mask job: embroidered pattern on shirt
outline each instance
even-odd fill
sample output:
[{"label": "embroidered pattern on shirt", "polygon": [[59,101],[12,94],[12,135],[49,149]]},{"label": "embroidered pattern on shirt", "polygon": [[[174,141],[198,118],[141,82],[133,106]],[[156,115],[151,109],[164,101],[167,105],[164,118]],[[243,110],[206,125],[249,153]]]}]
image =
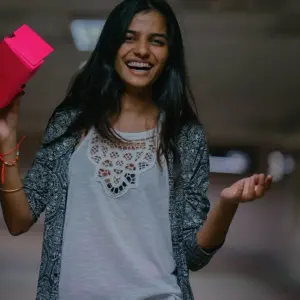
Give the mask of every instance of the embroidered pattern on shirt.
[{"label": "embroidered pattern on shirt", "polygon": [[98,181],[100,181],[106,193],[111,197],[118,198],[124,195],[130,189],[138,187],[139,179],[139,175],[153,167],[156,161],[156,140],[154,136],[143,139],[130,141],[125,141],[116,145],[105,139],[100,136],[95,129],[92,129],[91,137],[89,141],[88,156],[96,167],[94,178]]}]

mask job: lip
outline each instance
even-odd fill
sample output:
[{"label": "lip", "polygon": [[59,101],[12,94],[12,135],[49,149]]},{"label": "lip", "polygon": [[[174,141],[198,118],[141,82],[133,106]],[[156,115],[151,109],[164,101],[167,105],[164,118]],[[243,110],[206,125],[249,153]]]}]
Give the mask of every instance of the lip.
[{"label": "lip", "polygon": [[125,63],[127,67],[128,65],[128,64],[133,62],[137,63],[146,64],[150,66],[152,69],[153,65],[151,62],[147,61],[138,60],[134,59],[129,59],[131,60],[126,60]]},{"label": "lip", "polygon": [[[150,74],[148,73],[152,70],[153,66],[154,65],[149,62],[132,59],[124,61],[124,65],[125,65],[132,75],[139,76],[146,76]],[[144,63],[149,65],[150,67],[150,69],[146,70],[139,70],[131,68],[127,65],[131,62]]]},{"label": "lip", "polygon": [[141,70],[131,69],[127,67],[130,73],[135,76],[148,76],[151,70],[152,69],[148,70]]}]

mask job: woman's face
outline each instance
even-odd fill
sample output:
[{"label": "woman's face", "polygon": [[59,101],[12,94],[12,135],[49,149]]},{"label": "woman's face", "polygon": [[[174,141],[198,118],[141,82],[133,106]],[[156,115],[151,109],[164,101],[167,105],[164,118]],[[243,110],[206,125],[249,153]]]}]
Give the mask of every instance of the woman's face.
[{"label": "woman's face", "polygon": [[168,58],[168,44],[167,29],[164,17],[156,11],[138,13],[132,21],[128,29],[125,40],[118,51],[115,64],[116,71],[127,87],[142,89],[149,87],[159,77],[165,66]]}]

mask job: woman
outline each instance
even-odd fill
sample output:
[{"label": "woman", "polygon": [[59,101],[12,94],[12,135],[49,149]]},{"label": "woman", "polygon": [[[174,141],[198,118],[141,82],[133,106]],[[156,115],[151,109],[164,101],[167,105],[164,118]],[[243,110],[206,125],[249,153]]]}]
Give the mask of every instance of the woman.
[{"label": "woman", "polygon": [[17,101],[0,122],[1,153],[11,153],[4,157],[6,164],[4,170],[5,180],[1,187],[3,212],[9,231],[15,236],[28,230],[45,210],[45,227],[40,274],[37,295],[38,300],[86,300],[193,299],[188,270],[196,271],[205,266],[224,242],[228,229],[239,204],[260,198],[271,184],[271,177],[262,174],[243,179],[222,191],[219,202],[208,216],[209,202],[206,195],[208,186],[208,152],[203,129],[189,103],[192,97],[187,84],[182,38],[176,18],[169,5],[161,0],[125,0],[112,11],[104,27],[97,45],[89,60],[73,81],[65,99],[56,109],[48,124],[41,147],[25,179],[23,186],[14,160],[16,156],[16,130],[18,115]]}]

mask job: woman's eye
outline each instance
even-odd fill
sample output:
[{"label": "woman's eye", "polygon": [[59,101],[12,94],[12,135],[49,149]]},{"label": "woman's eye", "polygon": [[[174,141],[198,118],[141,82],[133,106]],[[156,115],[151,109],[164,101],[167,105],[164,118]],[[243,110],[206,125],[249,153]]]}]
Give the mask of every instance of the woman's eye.
[{"label": "woman's eye", "polygon": [[126,36],[125,39],[125,41],[133,41],[134,39],[134,37],[132,36]]},{"label": "woman's eye", "polygon": [[165,44],[165,42],[161,40],[153,40],[152,43],[159,46],[164,46]]}]

